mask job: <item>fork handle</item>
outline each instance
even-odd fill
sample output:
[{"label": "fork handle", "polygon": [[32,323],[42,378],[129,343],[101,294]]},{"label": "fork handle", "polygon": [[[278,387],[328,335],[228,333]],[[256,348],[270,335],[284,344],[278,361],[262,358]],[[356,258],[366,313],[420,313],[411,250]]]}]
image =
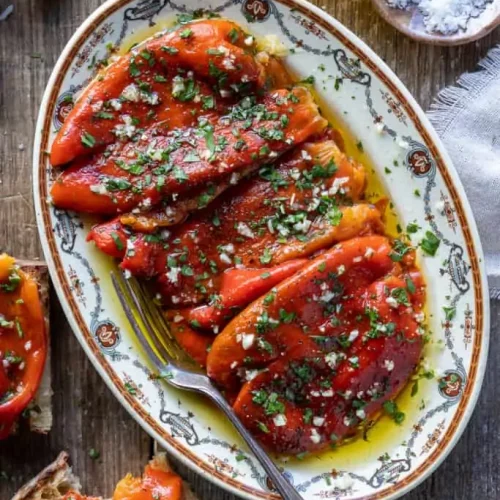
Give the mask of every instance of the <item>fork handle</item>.
[{"label": "fork handle", "polygon": [[285,500],[302,500],[302,497],[279,470],[269,456],[242,423],[235,413],[233,409],[218,390],[212,388],[204,393],[215,402],[218,407],[222,410],[243,438],[250,449],[260,463],[278,491]]}]

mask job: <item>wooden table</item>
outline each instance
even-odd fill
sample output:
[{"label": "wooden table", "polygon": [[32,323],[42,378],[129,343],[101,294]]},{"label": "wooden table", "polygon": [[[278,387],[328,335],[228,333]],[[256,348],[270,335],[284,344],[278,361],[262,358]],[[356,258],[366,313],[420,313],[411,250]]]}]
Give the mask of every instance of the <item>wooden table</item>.
[{"label": "wooden table", "polygon": [[[24,435],[0,443],[0,500],[8,500],[18,487],[54,458],[60,450],[67,449],[87,493],[110,495],[116,482],[127,472],[138,473],[152,453],[153,442],[117,402],[91,365],[71,331],[57,301],[53,295],[51,316],[52,328],[52,352],[54,429],[48,436]],[[31,164],[32,142],[38,110],[44,88],[57,58],[73,32],[102,1],[94,0],[0,0],[0,12],[11,3],[15,4],[14,13],[0,25],[0,251],[6,251],[18,257],[42,257],[37,235],[31,188]],[[427,108],[440,89],[455,82],[460,73],[474,70],[478,61],[500,40],[500,29],[480,42],[457,48],[443,48],[420,45],[404,37],[379,18],[369,0],[321,0],[316,2],[366,41],[400,77],[423,107]],[[477,408],[465,433],[451,455],[434,475],[407,497],[412,500],[434,498],[445,500],[500,499],[500,475],[498,471],[500,388],[493,371],[500,360],[500,346],[496,341],[496,334],[500,333],[500,301],[492,306],[492,340],[489,369]],[[223,492],[179,464],[178,471],[188,479],[202,500],[233,500],[234,496]],[[100,458],[92,459],[88,453],[92,448],[100,452]]]}]

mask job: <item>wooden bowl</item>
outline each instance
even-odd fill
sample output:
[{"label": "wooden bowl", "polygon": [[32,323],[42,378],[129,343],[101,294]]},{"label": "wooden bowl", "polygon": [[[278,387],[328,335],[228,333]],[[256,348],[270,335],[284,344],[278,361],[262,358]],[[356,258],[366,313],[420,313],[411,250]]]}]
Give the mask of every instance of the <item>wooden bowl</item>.
[{"label": "wooden bowl", "polygon": [[470,20],[465,31],[459,31],[452,35],[444,35],[437,33],[430,33],[426,31],[422,16],[417,7],[412,8],[408,10],[401,10],[390,7],[385,0],[372,0],[377,10],[385,20],[397,29],[411,38],[417,41],[436,45],[449,46],[459,45],[471,42],[479,39],[487,35],[500,24],[500,0],[495,0],[486,7],[485,11],[479,16]]}]

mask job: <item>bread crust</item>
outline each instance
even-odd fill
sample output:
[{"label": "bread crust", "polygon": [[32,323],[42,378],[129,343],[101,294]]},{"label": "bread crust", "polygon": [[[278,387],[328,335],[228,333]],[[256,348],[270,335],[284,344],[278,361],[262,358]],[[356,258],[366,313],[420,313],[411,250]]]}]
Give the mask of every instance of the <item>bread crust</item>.
[{"label": "bread crust", "polygon": [[[81,486],[78,478],[72,472],[71,468],[68,463],[69,456],[67,452],[63,451],[59,455],[56,460],[39,473],[38,475],[22,487],[11,500],[60,500],[68,491],[72,490],[78,493],[81,491]],[[165,452],[157,452],[150,462],[150,465],[155,468],[167,471],[172,471]],[[183,480],[183,500],[198,500],[187,483]]]},{"label": "bread crust", "polygon": [[81,487],[78,479],[74,476],[68,463],[69,456],[67,452],[63,451],[59,455],[54,462],[53,462],[44,469],[35,477],[27,483],[13,496],[11,500],[59,500],[67,492],[72,489],[78,492]]}]

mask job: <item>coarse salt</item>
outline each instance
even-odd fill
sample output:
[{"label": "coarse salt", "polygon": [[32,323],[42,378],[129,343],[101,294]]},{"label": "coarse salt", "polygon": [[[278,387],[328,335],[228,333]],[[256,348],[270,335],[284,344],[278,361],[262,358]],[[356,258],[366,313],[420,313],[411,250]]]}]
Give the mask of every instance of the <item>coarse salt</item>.
[{"label": "coarse salt", "polygon": [[492,0],[386,0],[391,7],[403,10],[407,10],[411,8],[417,8],[422,16],[426,31],[430,33],[437,32],[447,35],[451,35],[461,30],[466,30],[469,22],[471,18],[476,18],[483,13],[488,4],[492,3]]}]

